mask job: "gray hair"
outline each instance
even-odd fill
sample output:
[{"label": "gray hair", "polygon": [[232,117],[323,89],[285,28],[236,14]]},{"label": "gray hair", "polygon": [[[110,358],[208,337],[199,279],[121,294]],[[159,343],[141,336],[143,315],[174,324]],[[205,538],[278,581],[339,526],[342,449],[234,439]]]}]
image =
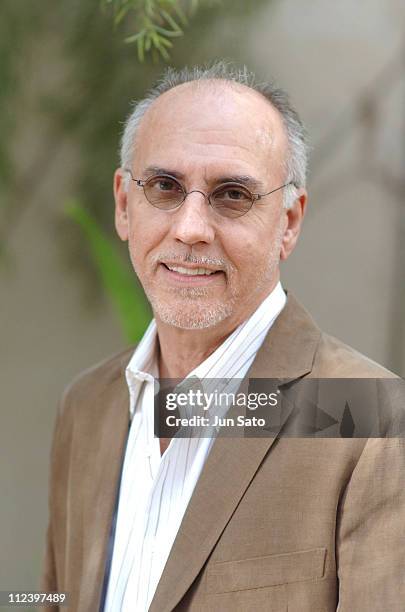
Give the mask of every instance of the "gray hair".
[{"label": "gray hair", "polygon": [[282,89],[275,86],[272,82],[264,83],[258,83],[254,74],[245,67],[241,69],[234,68],[226,62],[219,61],[207,67],[196,67],[179,70],[168,68],[157,85],[150,90],[145,98],[134,103],[133,108],[125,122],[121,140],[120,158],[121,168],[130,168],[133,159],[136,134],[142,119],[149,108],[159,96],[177,86],[186,83],[207,80],[221,80],[246,86],[256,91],[266,98],[282,117],[288,141],[288,153],[285,161],[286,183],[293,183],[284,190],[283,202],[286,208],[291,207],[297,197],[297,189],[306,185],[308,157],[308,147],[306,130],[298,114],[291,104],[287,93]]}]

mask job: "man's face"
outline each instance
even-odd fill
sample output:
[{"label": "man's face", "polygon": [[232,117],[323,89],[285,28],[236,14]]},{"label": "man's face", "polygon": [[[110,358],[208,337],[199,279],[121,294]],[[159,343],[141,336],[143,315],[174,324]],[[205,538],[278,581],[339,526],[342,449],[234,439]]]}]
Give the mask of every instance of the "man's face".
[{"label": "man's face", "polygon": [[[255,202],[249,212],[238,218],[224,218],[212,208],[201,193],[191,193],[179,208],[167,211],[157,209],[146,200],[143,189],[131,181],[128,190],[124,187],[126,174],[119,170],[115,174],[116,226],[121,239],[128,240],[131,260],[157,318],[166,323],[184,329],[203,329],[227,321],[232,328],[247,318],[275,286],[279,278],[279,258],[286,258],[295,245],[305,203],[304,193],[290,212],[282,207],[283,190]],[[287,143],[281,118],[265,99],[249,88],[209,82],[198,86],[194,83],[180,86],[161,96],[148,111],[142,121],[137,135],[132,173],[135,178],[145,179],[159,172],[177,177],[187,191],[200,190],[207,194],[219,185],[236,177],[249,177],[248,187],[252,193],[266,193],[284,184],[286,179],[284,165]]]}]

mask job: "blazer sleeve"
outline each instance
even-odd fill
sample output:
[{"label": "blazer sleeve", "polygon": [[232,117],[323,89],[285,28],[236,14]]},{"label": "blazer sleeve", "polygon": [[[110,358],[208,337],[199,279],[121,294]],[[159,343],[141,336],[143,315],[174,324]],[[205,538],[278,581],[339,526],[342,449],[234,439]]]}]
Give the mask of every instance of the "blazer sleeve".
[{"label": "blazer sleeve", "polygon": [[[55,507],[56,488],[59,488],[61,484],[61,466],[62,462],[60,456],[61,452],[60,445],[60,433],[63,423],[62,415],[66,397],[66,393],[64,393],[59,405],[55,421],[50,458],[49,481],[49,491],[48,496],[49,516],[46,537],[45,552],[40,587],[42,592],[59,592],[63,591],[63,586],[58,578],[57,563],[57,557],[55,547]],[[48,606],[41,609],[47,612],[56,612],[60,609],[59,606]]]},{"label": "blazer sleeve", "polygon": [[[43,565],[43,569],[41,581],[41,592],[49,592],[58,591],[56,571],[53,545],[52,528],[51,521],[49,521],[47,530],[46,539],[45,556]],[[56,610],[58,608],[54,606],[52,609]],[[47,611],[51,608],[47,607]]]},{"label": "blazer sleeve", "polygon": [[395,438],[373,438],[368,440],[365,446],[341,501],[337,529],[337,570],[339,582],[339,595],[338,612],[378,612],[385,610],[392,612],[402,612],[405,607],[405,438]]}]

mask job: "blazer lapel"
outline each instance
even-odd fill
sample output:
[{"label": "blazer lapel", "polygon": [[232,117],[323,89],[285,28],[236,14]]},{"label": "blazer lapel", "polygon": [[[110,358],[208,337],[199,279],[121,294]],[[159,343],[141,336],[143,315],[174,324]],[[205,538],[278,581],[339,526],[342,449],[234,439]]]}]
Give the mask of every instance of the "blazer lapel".
[{"label": "blazer lapel", "polygon": [[98,610],[103,583],[108,545],[115,502],[117,495],[129,424],[128,393],[125,377],[122,373],[112,381],[99,399],[98,404],[91,416],[85,427],[87,448],[86,453],[91,459],[91,469],[86,470],[82,501],[83,515],[83,547],[82,554],[83,561],[80,584],[79,610]]},{"label": "blazer lapel", "polygon": [[[233,438],[232,440],[219,436],[214,443],[190,501],[150,607],[150,612],[171,612],[182,598],[198,575],[267,453],[290,412],[285,410],[273,437],[259,438]],[[309,373],[312,367],[315,351],[320,338],[320,332],[308,314],[289,293],[286,306],[272,327],[245,378],[260,378],[279,379],[279,384],[292,381]]]}]

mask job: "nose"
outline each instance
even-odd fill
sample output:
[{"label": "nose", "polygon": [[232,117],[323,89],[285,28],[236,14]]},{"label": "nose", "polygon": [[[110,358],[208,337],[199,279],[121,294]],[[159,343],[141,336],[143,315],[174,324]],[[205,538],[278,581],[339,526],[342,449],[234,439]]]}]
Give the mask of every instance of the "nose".
[{"label": "nose", "polygon": [[173,216],[172,230],[174,238],[188,245],[193,245],[202,242],[208,244],[212,243],[215,237],[215,232],[212,221],[212,211],[206,196],[202,191],[193,190],[187,194],[185,201]]}]

